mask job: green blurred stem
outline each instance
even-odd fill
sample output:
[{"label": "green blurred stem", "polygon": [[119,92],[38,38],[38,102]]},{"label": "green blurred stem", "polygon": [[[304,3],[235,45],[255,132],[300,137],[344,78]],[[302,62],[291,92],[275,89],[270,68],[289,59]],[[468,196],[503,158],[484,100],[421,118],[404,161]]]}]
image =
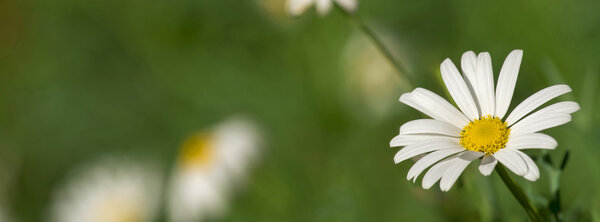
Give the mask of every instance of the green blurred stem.
[{"label": "green blurred stem", "polygon": [[514,182],[508,174],[506,170],[502,165],[498,164],[495,168],[496,172],[498,173],[502,180],[509,189],[515,198],[516,198],[527,213],[532,222],[544,221],[540,214],[517,183]]},{"label": "green blurred stem", "polygon": [[364,34],[374,43],[377,48],[386,58],[394,67],[399,74],[408,80],[410,86],[414,82],[412,78],[408,73],[407,69],[395,58],[389,49],[385,46],[383,42],[364,22],[357,16],[353,13],[347,11],[336,3],[335,2],[335,7],[340,11]]}]

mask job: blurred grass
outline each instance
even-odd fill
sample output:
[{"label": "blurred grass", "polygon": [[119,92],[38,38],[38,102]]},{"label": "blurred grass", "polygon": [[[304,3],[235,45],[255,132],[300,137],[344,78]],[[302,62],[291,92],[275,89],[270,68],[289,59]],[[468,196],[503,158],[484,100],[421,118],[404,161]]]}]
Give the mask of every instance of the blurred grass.
[{"label": "blurred grass", "polygon": [[[233,202],[226,221],[365,221],[369,220],[446,221],[522,221],[525,215],[496,176],[483,177],[471,166],[450,192],[426,191],[404,179],[411,163],[392,164],[395,150],[387,147],[401,123],[421,116],[415,111],[397,102],[383,121],[376,121],[367,115],[359,120],[344,104],[340,94],[346,74],[339,59],[354,28],[338,11],[321,18],[312,11],[297,19],[268,14],[259,1],[128,1],[106,0],[78,1],[0,0],[0,34],[0,161],[15,165],[8,203],[21,221],[41,221],[53,189],[72,167],[106,154],[144,155],[161,160],[168,167],[181,142],[190,132],[207,127],[233,114],[249,113],[262,123],[267,134],[268,149],[249,186]],[[497,74],[506,55],[511,49],[522,48],[525,53],[512,107],[534,92],[551,84],[568,83],[575,91],[569,95],[582,105],[582,110],[574,115],[574,123],[547,131],[559,141],[559,149],[550,153],[556,163],[568,147],[571,151],[571,161],[561,177],[564,208],[570,221],[590,221],[600,205],[599,181],[600,131],[599,118],[592,112],[598,109],[598,78],[600,6],[594,1],[549,2],[545,1],[437,1],[360,1],[359,14],[372,26],[385,27],[403,47],[407,62],[418,76],[415,85],[431,89],[442,96],[445,89],[438,83],[439,63],[448,56],[457,63],[464,50],[490,51]],[[548,187],[547,175],[543,171],[540,181],[528,184],[531,193],[543,193]]]}]

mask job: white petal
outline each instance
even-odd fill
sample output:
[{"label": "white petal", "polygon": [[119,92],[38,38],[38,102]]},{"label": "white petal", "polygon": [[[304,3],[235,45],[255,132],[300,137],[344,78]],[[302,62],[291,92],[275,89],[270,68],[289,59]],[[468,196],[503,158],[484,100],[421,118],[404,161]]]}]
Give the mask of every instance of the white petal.
[{"label": "white petal", "polygon": [[470,92],[470,91],[461,75],[456,67],[449,58],[442,62],[441,67],[441,72],[443,80],[446,86],[452,97],[458,106],[462,111],[470,120],[476,119],[480,118],[477,107]]},{"label": "white petal", "polygon": [[527,166],[524,161],[515,151],[516,150],[508,149],[500,149],[500,150],[496,152],[493,154],[496,159],[510,170],[516,174],[522,176],[526,174],[528,169]]},{"label": "white petal", "polygon": [[554,98],[566,93],[571,92],[571,88],[569,86],[560,84],[562,85],[556,85],[548,87],[537,92],[526,99],[517,106],[511,113],[507,118],[505,122],[507,122],[508,126],[512,125],[529,113],[543,104]]},{"label": "white petal", "polygon": [[575,102],[569,101],[565,101],[563,102],[559,102],[548,106],[535,112],[527,117],[528,118],[532,118],[535,116],[550,113],[550,112],[565,113],[570,114],[575,112],[579,110],[580,106]]},{"label": "white petal", "polygon": [[402,94],[399,100],[401,102],[412,107],[417,110],[437,120],[445,120],[433,110],[433,111],[428,108],[427,108],[422,105],[428,105],[421,101],[417,100],[415,97],[413,92],[409,92],[411,93],[406,93]]},{"label": "white petal", "polygon": [[429,169],[423,178],[422,182],[422,186],[424,189],[428,189],[432,187],[437,181],[441,179],[448,167],[453,164],[452,160],[454,160],[456,156],[453,156],[438,163]]},{"label": "white petal", "polygon": [[444,173],[441,179],[440,184],[440,189],[443,191],[448,191],[452,186],[460,175],[468,165],[470,163],[474,160],[484,155],[484,154],[480,152],[471,151],[467,151],[456,155],[456,160],[453,160],[454,163],[450,166],[448,168]]},{"label": "white petal", "polygon": [[444,149],[455,148],[459,148],[460,146],[459,144],[454,142],[443,139],[435,139],[437,140],[424,141],[420,143],[410,145],[403,148],[397,152],[394,158],[395,163],[399,163],[405,160],[413,157],[420,154],[426,153],[437,150]]},{"label": "white petal", "polygon": [[423,88],[417,88],[413,90],[415,98],[430,104],[431,109],[438,113],[445,121],[450,123],[456,126],[461,129],[469,123],[470,121],[466,116],[448,101],[442,97],[431,91]]},{"label": "white petal", "polygon": [[328,13],[332,6],[332,4],[331,0],[316,0],[316,4],[317,10],[320,15],[324,15],[327,13]]},{"label": "white petal", "polygon": [[428,140],[442,139],[446,139],[453,142],[458,143],[459,143],[459,139],[457,138],[440,135],[396,135],[390,142],[390,147],[406,146]]},{"label": "white petal", "polygon": [[513,50],[507,57],[504,62],[500,72],[498,80],[498,84],[496,88],[496,100],[495,115],[501,119],[502,119],[507,112],[512,98],[517,79],[520,66],[522,60],[523,52],[522,50]]},{"label": "white petal", "polygon": [[506,149],[513,149],[517,150],[522,149],[555,149],[557,146],[557,141],[552,137],[545,134],[539,133],[532,133],[530,134],[523,134],[516,136],[511,135],[506,145]]},{"label": "white petal", "polygon": [[356,10],[357,6],[357,1],[355,0],[335,0],[342,8],[349,12],[354,12]]},{"label": "white petal", "polygon": [[493,170],[496,165],[498,161],[495,159],[493,155],[488,155],[484,156],[481,162],[479,167],[479,171],[485,176],[489,176]]},{"label": "white petal", "polygon": [[477,91],[478,99],[481,109],[481,116],[494,115],[495,109],[494,81],[491,59],[489,53],[485,52],[479,54],[478,58],[477,67],[477,84],[475,88]]},{"label": "white petal", "polygon": [[480,112],[480,110],[477,97],[478,97],[475,87],[477,84],[477,71],[476,66],[477,62],[477,58],[476,54],[472,51],[468,51],[463,54],[461,58],[461,66],[463,73],[464,78],[466,83],[469,88],[471,93],[474,98],[476,105],[479,109]]},{"label": "white petal", "polygon": [[298,16],[305,12],[313,3],[313,0],[289,0],[288,3],[288,9],[290,14],[294,16]]},{"label": "white petal", "polygon": [[461,129],[468,124],[469,120],[459,111],[447,101],[441,97],[434,93],[428,90],[422,88],[418,88],[409,93],[405,93],[400,97],[400,101],[416,109],[437,120],[445,121]]},{"label": "white petal", "polygon": [[571,114],[579,110],[580,110],[580,105],[579,107],[578,103],[571,101],[565,101],[563,102],[559,102],[554,104],[547,107],[546,107],[548,111],[561,112],[563,112]]},{"label": "white petal", "polygon": [[444,149],[435,151],[428,154],[422,158],[420,159],[412,166],[407,174],[407,180],[413,179],[415,182],[417,178],[420,173],[428,167],[432,165],[442,159],[450,155],[460,152],[465,151],[465,149],[463,148],[454,148],[450,149]]},{"label": "white petal", "polygon": [[538,168],[534,161],[526,154],[518,150],[515,150],[516,153],[519,154],[524,161],[527,165],[528,169],[528,171],[524,176],[524,178],[531,181],[537,181],[535,180],[539,179],[540,173]]},{"label": "white petal", "polygon": [[511,129],[510,134],[516,136],[524,134],[534,133],[543,130],[561,125],[570,122],[571,118],[570,114],[564,113],[557,113],[551,112],[553,113],[547,113],[540,115],[535,116],[531,118],[526,118],[513,125],[510,129]]},{"label": "white petal", "polygon": [[431,119],[416,119],[418,120],[413,120],[406,123],[401,126],[400,130],[400,134],[404,135],[409,134],[439,134],[456,137],[460,135],[461,130],[455,126],[444,121],[437,120]]}]

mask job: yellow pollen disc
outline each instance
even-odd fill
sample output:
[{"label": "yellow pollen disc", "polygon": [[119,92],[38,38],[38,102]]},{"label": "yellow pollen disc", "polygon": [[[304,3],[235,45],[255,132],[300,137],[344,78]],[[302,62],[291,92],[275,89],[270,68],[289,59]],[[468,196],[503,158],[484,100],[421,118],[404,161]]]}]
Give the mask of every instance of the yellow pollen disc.
[{"label": "yellow pollen disc", "polygon": [[464,147],[465,149],[473,151],[482,152],[486,154],[492,154],[505,147],[510,134],[510,130],[505,122],[502,122],[499,118],[488,116],[472,121],[466,126],[465,126],[460,134],[460,145]]},{"label": "yellow pollen disc", "polygon": [[207,134],[200,133],[193,135],[186,140],[182,146],[179,161],[180,165],[184,167],[203,167],[208,165],[212,162],[214,154],[214,145],[213,138]]}]

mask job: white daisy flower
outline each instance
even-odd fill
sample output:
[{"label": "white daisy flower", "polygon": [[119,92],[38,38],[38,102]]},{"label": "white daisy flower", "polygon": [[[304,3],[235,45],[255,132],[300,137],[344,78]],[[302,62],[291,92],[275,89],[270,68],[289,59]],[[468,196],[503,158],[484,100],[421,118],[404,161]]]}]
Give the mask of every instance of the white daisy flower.
[{"label": "white daisy flower", "polygon": [[158,211],[160,194],[160,178],[153,166],[143,165],[133,161],[121,159],[104,159],[84,168],[73,175],[63,188],[54,194],[54,201],[50,213],[51,221],[62,222],[79,222],[83,221],[94,222],[137,222],[154,221]]},{"label": "white daisy flower", "polygon": [[243,119],[232,119],[218,125],[214,130],[203,133],[199,133],[189,138],[184,144],[178,161],[174,171],[169,191],[169,217],[171,221],[183,222],[217,218],[224,213],[228,197],[234,186],[242,183],[258,153],[258,133],[256,128],[249,122]]},{"label": "white daisy flower", "polygon": [[515,173],[533,182],[540,177],[539,169],[531,158],[520,150],[525,149],[554,149],[558,145],[556,140],[540,131],[567,123],[571,121],[571,114],[580,108],[576,102],[558,102],[532,113],[537,108],[554,98],[571,91],[568,85],[554,85],[541,90],[524,100],[505,118],[512,98],[522,57],[522,50],[513,50],[505,60],[499,75],[498,82],[494,91],[494,80],[490,55],[486,51],[477,55],[471,51],[464,53],[461,60],[463,76],[449,58],[444,60],[440,67],[443,80],[459,110],[441,97],[426,89],[418,88],[401,96],[400,101],[424,113],[434,119],[419,119],[408,122],[401,126],[399,135],[392,139],[390,143],[391,147],[405,146],[393,158],[398,163],[421,154],[427,154],[415,163],[408,172],[407,179],[415,181],[424,170],[432,165],[423,178],[422,187],[429,190],[439,179],[441,191],[448,191],[470,162],[482,158],[478,170],[484,175],[490,175],[498,161]]},{"label": "white daisy flower", "polygon": [[320,15],[324,15],[328,13],[332,8],[333,4],[337,4],[345,10],[349,12],[353,12],[357,6],[357,0],[288,0],[288,9],[291,15],[298,16],[304,13],[308,8],[314,4],[316,5],[317,11]]}]

